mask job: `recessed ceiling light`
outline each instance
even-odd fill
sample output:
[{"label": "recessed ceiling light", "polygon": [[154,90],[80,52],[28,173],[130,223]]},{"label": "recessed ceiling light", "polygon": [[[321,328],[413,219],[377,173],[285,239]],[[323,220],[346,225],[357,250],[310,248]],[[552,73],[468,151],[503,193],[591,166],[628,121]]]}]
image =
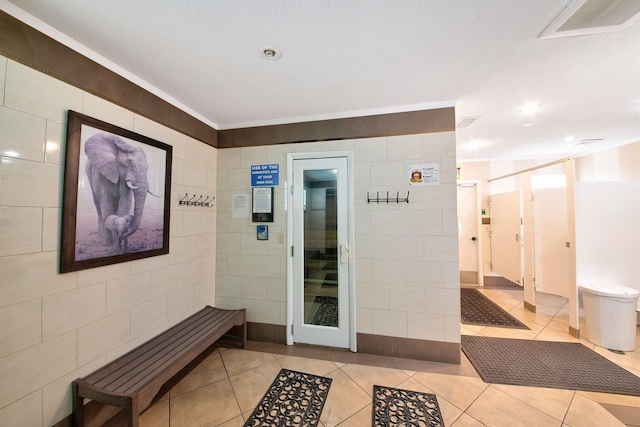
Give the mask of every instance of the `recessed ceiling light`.
[{"label": "recessed ceiling light", "polygon": [[533,126],[533,123],[525,123],[521,126],[525,127],[529,127]]},{"label": "recessed ceiling light", "polygon": [[276,60],[280,58],[281,54],[279,50],[273,47],[269,46],[265,46],[260,49],[260,51],[261,55],[265,58],[271,60]]},{"label": "recessed ceiling light", "polygon": [[536,112],[540,109],[540,105],[532,103],[528,103],[530,104],[523,105],[520,109],[520,113],[525,114],[532,114]]},{"label": "recessed ceiling light", "polygon": [[564,138],[564,141],[567,142],[571,142],[575,140],[576,138],[573,136],[568,136]]}]

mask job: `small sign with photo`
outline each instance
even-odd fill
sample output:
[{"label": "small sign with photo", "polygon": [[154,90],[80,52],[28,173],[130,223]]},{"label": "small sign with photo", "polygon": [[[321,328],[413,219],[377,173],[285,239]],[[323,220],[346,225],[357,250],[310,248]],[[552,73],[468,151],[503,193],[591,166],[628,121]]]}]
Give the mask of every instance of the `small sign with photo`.
[{"label": "small sign with photo", "polygon": [[408,182],[410,186],[435,185],[440,185],[440,167],[439,163],[426,163],[428,164],[409,165],[408,170]]}]

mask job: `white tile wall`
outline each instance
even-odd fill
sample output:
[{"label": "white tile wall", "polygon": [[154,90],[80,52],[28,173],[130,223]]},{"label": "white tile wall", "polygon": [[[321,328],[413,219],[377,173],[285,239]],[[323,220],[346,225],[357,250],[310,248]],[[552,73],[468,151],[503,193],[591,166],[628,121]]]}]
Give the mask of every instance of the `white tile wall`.
[{"label": "white tile wall", "polygon": [[[286,215],[283,209],[276,209],[276,222],[270,228],[271,239],[265,247],[256,241],[253,225],[248,219],[231,218],[229,214],[232,194],[250,193],[249,168],[252,164],[279,163],[281,180],[286,176],[286,153],[291,152],[306,152],[354,150],[354,205],[357,324],[357,332],[455,342],[454,326],[445,328],[447,316],[459,316],[459,290],[456,201],[455,133],[444,133],[288,145],[220,150],[218,154],[218,196],[228,199],[218,205],[218,267],[216,288],[218,305],[230,307],[248,307],[250,319],[263,319],[267,323],[283,324],[286,293],[286,246],[275,244],[273,228],[286,225]],[[441,185],[410,188],[406,182],[406,165],[437,162],[441,165]],[[366,204],[366,193],[403,194],[411,190],[410,204]],[[279,320],[265,308],[265,291],[267,300],[273,300],[274,293],[282,305]],[[273,290],[271,280],[278,280],[278,291]],[[282,194],[282,182],[278,194]]]},{"label": "white tile wall", "polygon": [[[0,269],[0,323],[5,325],[0,334],[0,416],[7,425],[52,425],[71,413],[70,381],[89,373],[206,305],[214,304],[216,264],[216,209],[182,207],[178,205],[180,191],[217,196],[213,206],[218,208],[217,181],[218,150],[127,110],[0,56]],[[66,274],[58,274],[64,152],[68,110],[73,110],[155,139],[173,146],[173,158],[170,254]]]}]

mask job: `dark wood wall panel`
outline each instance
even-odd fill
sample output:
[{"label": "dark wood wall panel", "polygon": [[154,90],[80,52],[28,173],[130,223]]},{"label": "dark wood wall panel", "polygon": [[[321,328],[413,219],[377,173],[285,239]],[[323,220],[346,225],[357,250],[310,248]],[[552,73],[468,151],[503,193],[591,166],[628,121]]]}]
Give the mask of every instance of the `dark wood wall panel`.
[{"label": "dark wood wall panel", "polygon": [[455,130],[455,111],[453,107],[445,108],[350,118],[319,121],[234,129],[218,131],[218,148],[225,148],[240,147],[254,145],[269,145],[274,144],[363,138],[449,131]]}]

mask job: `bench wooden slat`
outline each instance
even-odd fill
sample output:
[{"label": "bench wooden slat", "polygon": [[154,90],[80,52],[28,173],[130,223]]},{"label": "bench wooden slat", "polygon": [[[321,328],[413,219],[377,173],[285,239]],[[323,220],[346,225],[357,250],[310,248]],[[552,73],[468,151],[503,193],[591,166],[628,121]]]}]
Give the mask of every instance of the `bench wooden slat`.
[{"label": "bench wooden slat", "polygon": [[221,317],[226,316],[234,317],[234,313],[230,312],[214,312],[203,318],[199,317],[199,322],[190,322],[190,328],[179,328],[176,333],[168,334],[160,339],[153,339],[139,351],[137,357],[122,364],[120,367],[98,381],[92,379],[91,382],[97,387],[109,390],[117,391],[123,381],[137,374],[145,369],[148,365],[153,363],[173,349],[178,348],[189,343],[191,338],[197,339],[197,334],[207,329],[209,322],[217,322]]},{"label": "bench wooden slat", "polygon": [[[206,335],[210,337],[214,337],[214,339],[208,338],[204,340],[197,339],[189,348],[181,348],[178,352],[174,351],[171,357],[163,357],[161,361],[149,366],[145,371],[138,374],[137,377],[132,378],[117,389],[129,393],[138,387],[137,383],[149,383],[155,378],[161,375],[165,375],[169,371],[174,371],[174,375],[187,365],[181,366],[181,361],[184,360],[186,355],[192,352],[199,354],[201,353],[218,339],[223,334],[215,335],[208,333]],[[226,324],[230,326],[227,329],[231,328],[234,324],[233,318],[229,318]],[[214,331],[213,327],[209,330]],[[191,357],[186,358],[191,360]]]},{"label": "bench wooden slat", "polygon": [[[149,357],[125,372],[121,372],[121,376],[106,386],[97,385],[118,392],[125,393],[130,392],[135,390],[131,384],[140,384],[141,387],[148,382],[144,379],[148,376],[152,376],[154,371],[163,366],[169,361],[169,363],[187,352],[225,323],[215,319],[216,323],[211,325],[204,323],[175,340],[167,343],[162,343],[156,347],[155,351],[149,353]],[[233,318],[233,314],[225,316],[224,320],[228,321]]]},{"label": "bench wooden slat", "polygon": [[149,348],[164,340],[169,339],[172,335],[179,334],[183,331],[190,328],[193,324],[201,322],[203,318],[210,315],[210,309],[207,307],[175,325],[166,331],[133,349],[99,369],[84,378],[85,381],[96,384],[108,376],[128,365],[132,363],[147,352]]},{"label": "bench wooden slat", "polygon": [[193,315],[85,377],[75,380],[72,385],[73,396],[74,424],[80,426],[84,426],[84,416],[83,399],[87,398],[122,408],[127,412],[129,426],[137,426],[139,413],[148,407],[163,385],[204,351],[236,326],[240,326],[239,335],[240,346],[244,349],[246,338],[246,310],[226,310],[208,306]]}]

